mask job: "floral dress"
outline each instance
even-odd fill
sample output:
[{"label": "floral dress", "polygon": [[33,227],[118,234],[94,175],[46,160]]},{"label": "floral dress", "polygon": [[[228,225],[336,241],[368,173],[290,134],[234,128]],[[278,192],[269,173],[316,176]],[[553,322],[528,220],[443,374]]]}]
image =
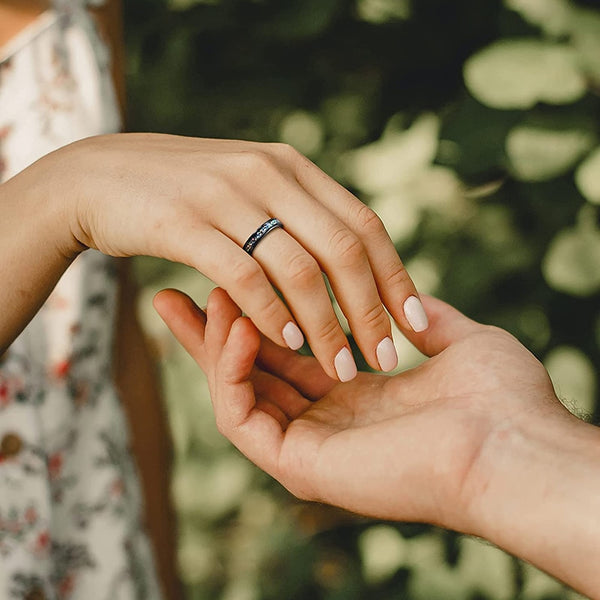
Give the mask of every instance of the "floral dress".
[{"label": "floral dress", "polygon": [[[110,377],[116,282],[113,260],[90,249],[75,260],[40,311],[0,360],[0,599],[149,600],[161,598],[149,541],[142,525],[142,502],[136,470],[130,451],[125,415]],[[50,8],[0,51],[0,181],[6,180],[48,152],[85,136],[119,131],[119,116],[109,74],[109,55],[82,0],[55,0]]]}]

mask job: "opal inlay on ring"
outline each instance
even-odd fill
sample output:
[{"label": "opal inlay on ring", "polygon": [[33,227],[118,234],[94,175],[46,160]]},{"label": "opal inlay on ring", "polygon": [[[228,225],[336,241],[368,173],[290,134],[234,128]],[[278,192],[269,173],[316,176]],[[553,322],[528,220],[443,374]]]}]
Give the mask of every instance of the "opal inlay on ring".
[{"label": "opal inlay on ring", "polygon": [[258,228],[247,240],[243,246],[244,251],[251,255],[260,241],[269,233],[275,229],[279,228],[283,228],[282,222],[275,218],[274,218],[267,221]]}]

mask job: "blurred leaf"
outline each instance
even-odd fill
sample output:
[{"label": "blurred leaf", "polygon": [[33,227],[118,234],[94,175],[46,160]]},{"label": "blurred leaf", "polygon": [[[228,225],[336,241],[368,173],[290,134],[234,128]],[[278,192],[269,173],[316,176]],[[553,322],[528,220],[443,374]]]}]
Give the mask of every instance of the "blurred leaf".
[{"label": "blurred leaf", "polygon": [[262,28],[264,33],[275,38],[283,38],[287,40],[311,37],[317,35],[327,28],[335,16],[340,5],[340,0],[288,0],[279,4],[279,10],[272,12],[272,18],[264,22]]},{"label": "blurred leaf", "polygon": [[[174,475],[173,492],[174,500],[179,511],[184,514],[202,516],[206,518],[219,518],[239,505],[249,484],[254,467],[245,459],[235,454],[228,454],[215,461],[209,466],[204,466],[197,460],[189,460],[178,465]],[[205,489],[210,489],[210,494],[205,493]]]},{"label": "blurred leaf", "polygon": [[365,530],[359,539],[359,545],[362,561],[364,578],[371,583],[377,583],[390,577],[404,564],[409,546],[396,528],[385,525],[376,525]]},{"label": "blurred leaf", "polygon": [[196,584],[208,578],[215,566],[216,558],[214,550],[215,546],[210,536],[196,530],[192,531],[188,528],[183,530],[179,543],[177,554],[178,564],[181,575],[184,582],[190,584]]},{"label": "blurred leaf", "polygon": [[517,178],[524,181],[542,181],[556,177],[570,170],[581,157],[591,148],[595,141],[595,135],[588,130],[580,129],[554,129],[544,128],[534,125],[523,124],[516,127],[510,131],[506,140],[506,152],[511,164],[512,171]]},{"label": "blurred leaf", "polygon": [[312,156],[320,151],[322,147],[324,134],[322,124],[319,118],[315,114],[304,111],[294,111],[286,116],[280,124],[280,133],[279,137],[281,141],[290,145],[306,156]]},{"label": "blurred leaf", "polygon": [[596,204],[600,204],[600,147],[598,147],[580,164],[575,174],[575,179],[578,189],[589,202]]},{"label": "blurred leaf", "polygon": [[572,44],[578,54],[579,61],[581,68],[592,81],[596,87],[600,85],[600,15],[598,11],[573,5],[573,9],[571,17],[571,30]]},{"label": "blurred leaf", "polygon": [[580,349],[569,346],[560,346],[551,351],[544,360],[544,364],[550,375],[557,395],[571,411],[579,417],[592,415],[595,407],[596,377],[594,366],[586,355]]},{"label": "blurred leaf", "polygon": [[197,5],[206,4],[218,4],[220,0],[169,0],[169,6],[175,10],[186,10],[193,7]]},{"label": "blurred leaf", "polygon": [[462,536],[460,540],[460,559],[457,570],[460,574],[461,580],[467,582],[471,589],[475,590],[489,600],[514,600],[516,592],[512,575],[513,570],[512,559],[501,550],[481,540]]},{"label": "blurred leaf", "polygon": [[595,213],[582,212],[577,227],[562,230],[552,241],[544,258],[542,267],[545,279],[552,288],[576,296],[589,296],[600,291],[600,231],[595,224]]},{"label": "blurred leaf", "polygon": [[563,104],[572,102],[583,96],[586,90],[586,82],[578,68],[576,55],[571,47],[538,40],[525,38],[523,39],[503,39],[480,51],[468,59],[464,66],[464,77],[467,88],[481,102],[491,107],[501,109],[528,109],[540,102],[552,104]]},{"label": "blurred leaf", "polygon": [[523,600],[535,600],[539,598],[550,598],[554,597],[558,598],[563,596],[564,587],[558,581],[528,563],[524,563],[523,567],[525,583],[523,587],[523,592],[522,596]]},{"label": "blurred leaf", "polygon": [[258,600],[259,596],[259,590],[255,581],[241,578],[243,579],[232,580],[224,591],[220,599],[221,600]]},{"label": "blurred leaf", "polygon": [[[522,113],[517,111],[495,110],[480,103],[470,96],[466,97],[450,114],[442,126],[440,143],[437,161],[456,169],[460,176],[476,183],[483,183],[503,177],[505,173],[505,138],[512,127],[522,119]],[[452,146],[445,146],[446,142],[450,142]]]},{"label": "blurred leaf", "polygon": [[383,23],[394,20],[405,20],[411,17],[411,0],[357,0],[357,12],[361,19],[373,23]]},{"label": "blurred leaf", "polygon": [[570,20],[572,12],[572,3],[567,0],[504,0],[507,7],[521,14],[524,19],[534,25],[539,27],[545,32],[551,35],[558,36],[566,34],[570,31]]},{"label": "blurred leaf", "polygon": [[396,244],[401,243],[410,238],[416,230],[420,220],[420,211],[418,206],[410,202],[406,202],[401,192],[393,194],[386,194],[375,196],[368,205],[377,213],[382,220],[391,238]]},{"label": "blurred leaf", "polygon": [[345,158],[348,179],[363,191],[372,194],[390,192],[396,190],[413,177],[416,172],[432,162],[436,155],[439,120],[434,114],[424,114],[417,118],[409,128],[399,131],[394,122],[390,122],[381,139],[376,142],[349,153]]}]

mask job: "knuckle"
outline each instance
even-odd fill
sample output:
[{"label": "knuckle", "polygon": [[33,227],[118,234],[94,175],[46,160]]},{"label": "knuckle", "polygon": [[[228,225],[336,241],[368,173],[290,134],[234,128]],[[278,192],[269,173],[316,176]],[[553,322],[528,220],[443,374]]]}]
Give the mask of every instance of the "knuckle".
[{"label": "knuckle", "polygon": [[342,228],[334,232],[330,239],[330,248],[334,255],[342,259],[344,265],[353,265],[363,261],[366,257],[364,246],[358,237],[348,229]]},{"label": "knuckle", "polygon": [[301,155],[294,147],[289,144],[280,142],[270,143],[269,145],[274,153],[276,155],[280,157],[284,160],[289,163],[294,163],[298,160]]},{"label": "knuckle", "polygon": [[364,204],[360,203],[356,210],[355,220],[357,229],[364,235],[376,235],[386,230],[385,229],[381,219],[373,209]]},{"label": "knuckle", "polygon": [[384,277],[384,283],[390,287],[404,287],[408,285],[412,286],[412,282],[408,273],[402,264],[396,265],[389,269]]},{"label": "knuckle", "polygon": [[270,153],[263,149],[259,148],[255,148],[251,150],[245,150],[237,153],[237,164],[240,169],[247,172],[255,173],[257,172],[264,173],[272,171],[276,167],[274,159]]},{"label": "knuckle", "polygon": [[377,303],[377,304],[363,313],[361,320],[361,324],[368,326],[369,329],[377,329],[389,325],[389,319],[381,303]]},{"label": "knuckle", "polygon": [[268,323],[275,322],[277,317],[281,312],[282,304],[278,296],[271,291],[271,292],[262,305],[259,310],[261,317]]},{"label": "knuckle", "polygon": [[254,288],[261,282],[263,275],[262,269],[260,267],[257,263],[251,260],[243,260],[231,265],[230,272],[234,282],[238,285],[245,288],[249,287]]},{"label": "knuckle", "polygon": [[341,329],[339,323],[334,316],[321,324],[317,332],[318,337],[321,342],[327,345],[332,344],[337,341],[341,334]]},{"label": "knuckle", "polygon": [[301,253],[290,259],[287,266],[287,278],[291,281],[294,286],[301,288],[311,287],[321,280],[321,271],[317,262],[309,255],[305,253]]}]

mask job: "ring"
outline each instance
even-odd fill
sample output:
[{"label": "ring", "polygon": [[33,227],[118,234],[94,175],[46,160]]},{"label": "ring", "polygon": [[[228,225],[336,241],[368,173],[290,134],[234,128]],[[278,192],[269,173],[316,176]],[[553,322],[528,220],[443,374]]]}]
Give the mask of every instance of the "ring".
[{"label": "ring", "polygon": [[282,222],[275,218],[273,218],[264,223],[249,237],[243,246],[244,251],[251,255],[260,241],[269,233],[275,229],[279,228],[283,228]]}]

